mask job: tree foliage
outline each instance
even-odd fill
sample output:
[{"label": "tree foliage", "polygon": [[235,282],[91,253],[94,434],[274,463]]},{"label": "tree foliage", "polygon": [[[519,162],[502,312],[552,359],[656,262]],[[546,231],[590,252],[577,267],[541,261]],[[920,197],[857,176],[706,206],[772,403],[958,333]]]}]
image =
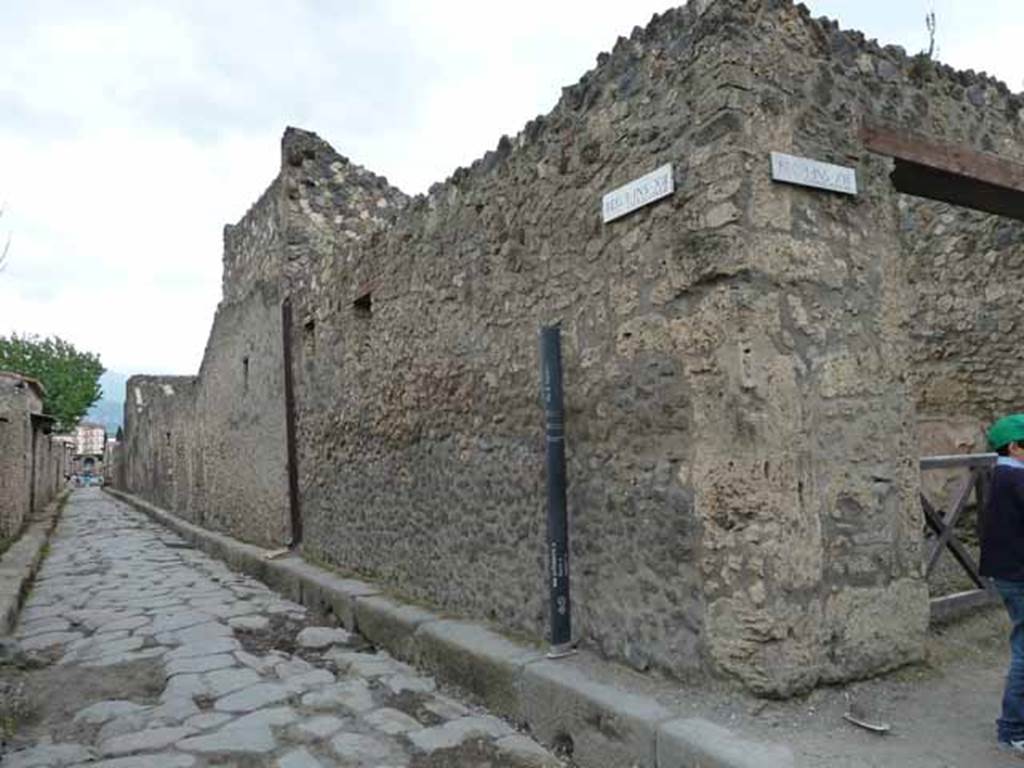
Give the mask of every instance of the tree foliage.
[{"label": "tree foliage", "polygon": [[71,431],[87,411],[103,394],[98,380],[105,370],[98,356],[92,353],[78,351],[72,344],[57,337],[41,338],[37,336],[12,334],[8,337],[0,336],[0,370],[10,371],[38,379],[45,388],[44,412],[55,417],[59,431]]}]

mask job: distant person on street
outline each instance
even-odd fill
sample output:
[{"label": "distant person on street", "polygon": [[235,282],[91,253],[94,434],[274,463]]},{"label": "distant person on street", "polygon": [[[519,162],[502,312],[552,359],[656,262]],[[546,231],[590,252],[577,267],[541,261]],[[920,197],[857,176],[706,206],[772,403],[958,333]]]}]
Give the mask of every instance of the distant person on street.
[{"label": "distant person on street", "polygon": [[1001,715],[997,722],[997,739],[1002,748],[1024,759],[1024,414],[1012,414],[996,421],[987,433],[990,448],[999,454],[982,522],[980,572],[984,576],[992,578],[1008,612],[1012,627],[1010,637],[1010,663],[1004,690]]}]

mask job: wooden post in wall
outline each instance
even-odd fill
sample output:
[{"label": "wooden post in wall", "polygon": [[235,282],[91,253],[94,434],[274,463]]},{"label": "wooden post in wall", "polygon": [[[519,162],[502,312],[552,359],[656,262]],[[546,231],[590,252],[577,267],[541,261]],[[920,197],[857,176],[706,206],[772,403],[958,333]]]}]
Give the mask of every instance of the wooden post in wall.
[{"label": "wooden post in wall", "polygon": [[295,409],[293,381],[291,333],[292,323],[292,308],[290,298],[285,298],[281,306],[281,316],[284,386],[288,490],[291,535],[287,545],[292,548],[298,547],[302,539],[302,523],[298,489],[297,455],[295,433]]}]

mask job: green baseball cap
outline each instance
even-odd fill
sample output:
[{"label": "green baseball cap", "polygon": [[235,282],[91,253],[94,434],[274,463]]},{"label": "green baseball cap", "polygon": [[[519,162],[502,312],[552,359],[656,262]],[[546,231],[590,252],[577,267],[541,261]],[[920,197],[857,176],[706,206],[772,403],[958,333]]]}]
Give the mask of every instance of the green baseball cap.
[{"label": "green baseball cap", "polygon": [[1008,415],[997,420],[990,428],[987,436],[990,447],[994,450],[998,450],[1012,442],[1024,443],[1024,414],[1019,413]]}]

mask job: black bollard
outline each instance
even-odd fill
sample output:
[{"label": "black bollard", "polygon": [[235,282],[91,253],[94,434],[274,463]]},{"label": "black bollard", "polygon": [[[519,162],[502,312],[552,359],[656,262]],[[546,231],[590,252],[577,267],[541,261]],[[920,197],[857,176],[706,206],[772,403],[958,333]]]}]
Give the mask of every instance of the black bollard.
[{"label": "black bollard", "polygon": [[557,325],[544,327],[541,331],[542,395],[544,400],[546,423],[548,573],[550,592],[551,642],[549,657],[558,657],[572,652],[571,641],[570,571],[569,566],[566,491],[565,437],[560,329]]}]

